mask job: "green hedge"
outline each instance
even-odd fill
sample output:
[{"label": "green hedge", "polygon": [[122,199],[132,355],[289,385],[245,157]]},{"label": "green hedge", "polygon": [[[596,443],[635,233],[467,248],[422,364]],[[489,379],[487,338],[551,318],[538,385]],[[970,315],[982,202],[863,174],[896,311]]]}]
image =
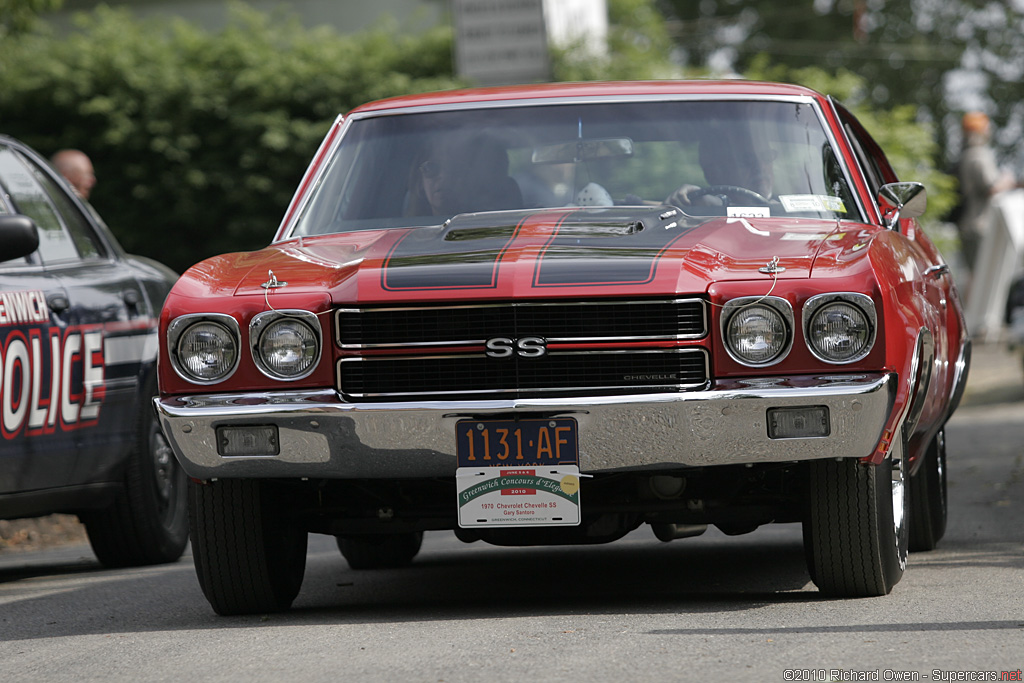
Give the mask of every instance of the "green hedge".
[{"label": "green hedge", "polygon": [[155,258],[180,271],[211,254],[262,247],[269,242],[312,155],[337,114],[376,98],[458,86],[451,69],[451,31],[445,27],[410,38],[385,28],[347,37],[326,29],[306,30],[293,20],[237,8],[225,30],[211,34],[184,22],[139,22],[123,11],[103,9],[80,17],[79,31],[64,39],[38,33],[5,38],[0,45],[0,131],[18,137],[46,155],[66,146],[80,148],[92,157],[98,180],[91,199],[127,250]]}]

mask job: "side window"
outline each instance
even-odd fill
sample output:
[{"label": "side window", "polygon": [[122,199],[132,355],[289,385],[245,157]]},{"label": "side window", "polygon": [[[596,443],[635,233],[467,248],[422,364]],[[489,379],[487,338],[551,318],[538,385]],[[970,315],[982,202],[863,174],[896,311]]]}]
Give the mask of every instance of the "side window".
[{"label": "side window", "polygon": [[26,163],[31,169],[34,175],[47,193],[58,211],[71,235],[79,255],[83,258],[95,258],[105,255],[102,243],[85,217],[63,189],[49,176],[32,162],[26,159]]},{"label": "side window", "polygon": [[58,261],[78,258],[79,254],[71,237],[64,227],[47,194],[36,180],[32,173],[12,150],[0,147],[0,181],[8,193],[15,209],[20,213],[28,216],[35,221],[39,230],[40,245],[39,252],[44,261]]},{"label": "side window", "polygon": [[844,130],[867,180],[872,197],[876,196],[881,186],[887,183],[897,182],[898,178],[878,144],[848,110],[837,102],[832,101],[842,122]]}]

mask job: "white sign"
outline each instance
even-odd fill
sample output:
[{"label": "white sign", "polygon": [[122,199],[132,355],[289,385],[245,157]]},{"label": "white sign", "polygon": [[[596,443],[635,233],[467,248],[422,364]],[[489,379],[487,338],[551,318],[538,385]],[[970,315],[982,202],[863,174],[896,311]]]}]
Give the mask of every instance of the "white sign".
[{"label": "white sign", "polygon": [[455,31],[456,72],[459,76],[473,80],[482,85],[489,85],[536,82],[550,80],[550,63],[545,25],[543,0],[452,0]]},{"label": "white sign", "polygon": [[459,527],[472,527],[573,526],[580,524],[579,471],[577,466],[555,466],[457,468],[456,480],[458,493]]}]

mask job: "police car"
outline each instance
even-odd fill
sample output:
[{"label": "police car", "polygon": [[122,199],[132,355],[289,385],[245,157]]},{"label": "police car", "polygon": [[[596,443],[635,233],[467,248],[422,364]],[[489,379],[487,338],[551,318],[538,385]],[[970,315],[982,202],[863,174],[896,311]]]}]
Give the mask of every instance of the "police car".
[{"label": "police car", "polygon": [[155,420],[151,399],[156,393],[157,324],[163,300],[177,276],[156,262],[125,254],[101,220],[40,155],[12,138],[0,135],[0,519],[26,518],[56,513],[76,513],[84,524],[95,554],[105,566],[131,566],[175,561],[180,557],[189,537],[185,479]]}]

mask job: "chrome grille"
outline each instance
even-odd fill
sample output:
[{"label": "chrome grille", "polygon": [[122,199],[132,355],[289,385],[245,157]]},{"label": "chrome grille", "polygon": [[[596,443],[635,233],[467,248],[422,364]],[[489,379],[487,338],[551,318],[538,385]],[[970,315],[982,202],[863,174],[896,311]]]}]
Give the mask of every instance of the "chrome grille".
[{"label": "chrome grille", "polygon": [[[703,339],[707,334],[707,316],[704,300],[692,299],[483,304],[439,306],[371,307],[336,311],[337,344],[347,355],[338,362],[336,380],[340,392],[351,400],[372,400],[491,395],[526,397],[681,391],[706,385],[709,376],[707,352],[701,347],[679,348],[674,342]],[[515,339],[543,347],[539,354],[511,348]],[[486,356],[489,341],[502,343],[503,347]],[[649,342],[662,342],[662,348],[650,348]]]}]

